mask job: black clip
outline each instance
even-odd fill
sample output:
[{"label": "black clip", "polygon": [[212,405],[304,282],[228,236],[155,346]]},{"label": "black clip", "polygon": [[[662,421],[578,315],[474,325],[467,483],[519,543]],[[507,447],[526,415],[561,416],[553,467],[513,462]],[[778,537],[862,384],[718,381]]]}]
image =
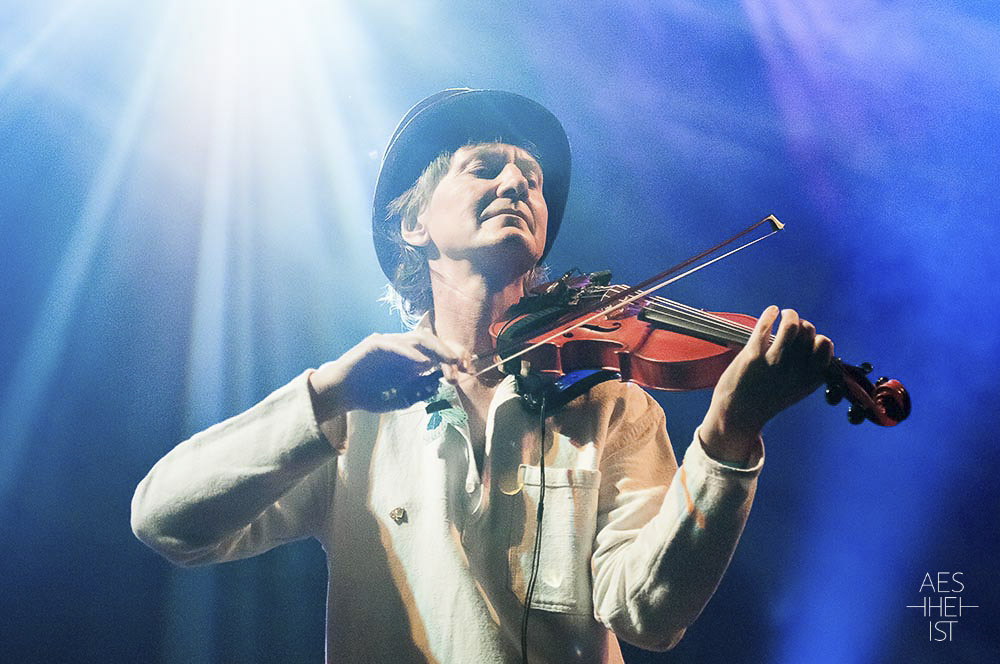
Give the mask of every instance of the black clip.
[{"label": "black clip", "polygon": [[620,373],[611,370],[599,369],[597,370],[581,370],[570,372],[556,380],[553,380],[533,371],[523,371],[515,376],[515,389],[528,408],[536,411],[541,408],[543,401],[548,412],[558,409],[602,382],[620,379]]}]

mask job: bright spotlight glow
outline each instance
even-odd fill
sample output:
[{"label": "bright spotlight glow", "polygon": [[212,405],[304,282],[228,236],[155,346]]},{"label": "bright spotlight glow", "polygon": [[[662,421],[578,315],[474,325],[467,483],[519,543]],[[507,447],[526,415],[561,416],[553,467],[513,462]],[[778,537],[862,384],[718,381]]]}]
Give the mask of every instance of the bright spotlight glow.
[{"label": "bright spotlight glow", "polygon": [[[25,81],[74,105],[94,125],[93,134],[106,133],[107,147],[28,340],[10,376],[0,405],[7,441],[0,451],[0,500],[21,467],[30,428],[44,402],[45,389],[56,376],[81,288],[101,247],[121,241],[107,237],[106,226],[117,205],[164,208],[179,223],[194,210],[179,210],[177,201],[159,199],[167,188],[148,185],[164,178],[177,181],[201,201],[189,364],[187,424],[191,431],[218,419],[251,391],[249,376],[259,369],[232,356],[251,357],[250,321],[267,311],[268,335],[291,335],[295,325],[285,309],[306,293],[290,291],[289,272],[330,286],[367,273],[370,284],[379,282],[370,247],[368,218],[373,176],[389,121],[372,95],[378,78],[369,67],[374,53],[366,28],[350,3],[291,0],[287,2],[174,0],[138,7],[121,1],[58,3],[30,15],[34,31],[14,41],[11,33],[1,42],[9,55],[0,62],[0,92]],[[82,51],[98,43],[94,63],[79,59],[68,66],[61,61],[71,44]],[[109,71],[126,79],[119,85],[132,91],[121,101],[110,95]],[[322,326],[329,316],[318,316],[307,324]],[[15,95],[5,94],[0,103],[10,104]]]}]

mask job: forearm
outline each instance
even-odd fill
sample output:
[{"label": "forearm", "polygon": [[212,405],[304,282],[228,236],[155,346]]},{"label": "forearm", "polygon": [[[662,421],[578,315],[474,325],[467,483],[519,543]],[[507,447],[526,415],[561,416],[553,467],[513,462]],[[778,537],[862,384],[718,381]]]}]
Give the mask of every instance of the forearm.
[{"label": "forearm", "polygon": [[[214,426],[181,443],[156,464],[138,486],[132,504],[132,527],[140,539],[172,560],[188,563],[198,551],[216,546],[227,538],[236,536],[334,454],[333,447],[319,431],[312,409],[306,375],[302,375],[249,410]],[[301,529],[303,525],[289,520],[301,520],[302,514],[273,509],[268,530],[282,537]]]},{"label": "forearm", "polygon": [[746,468],[756,465],[761,448],[760,442],[760,428],[755,426],[742,428],[729,424],[714,408],[710,408],[698,430],[697,437],[704,451],[710,458],[727,465]]},{"label": "forearm", "polygon": [[623,639],[646,649],[663,650],[672,647],[701,612],[718,586],[740,537],[751,505],[763,456],[759,441],[751,456],[757,461],[753,467],[741,469],[718,463],[707,455],[696,438],[667,489],[645,488],[650,495],[638,498],[632,511],[620,510],[598,536],[598,548],[595,554],[594,597],[597,616]]}]

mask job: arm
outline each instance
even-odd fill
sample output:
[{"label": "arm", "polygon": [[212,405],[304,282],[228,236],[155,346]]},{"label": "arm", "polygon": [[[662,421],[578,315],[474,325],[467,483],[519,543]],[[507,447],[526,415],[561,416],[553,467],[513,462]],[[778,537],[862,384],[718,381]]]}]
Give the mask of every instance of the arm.
[{"label": "arm", "polygon": [[593,562],[595,615],[624,639],[647,649],[668,649],[676,643],[705,606],[722,577],[745,525],[764,456],[759,432],[767,420],[816,389],[832,356],[832,343],[790,310],[785,311],[773,343],[768,332],[779,314],[776,307],[769,307],[761,316],[750,339],[717,382],[710,407],[677,473],[659,407],[634,405],[626,409],[605,454],[602,483],[602,508]]},{"label": "arm", "polygon": [[752,466],[741,470],[718,462],[707,456],[697,434],[678,470],[665,429],[663,413],[658,405],[636,388],[627,399],[621,419],[612,426],[603,462],[598,532],[592,561],[595,616],[624,640],[649,650],[665,650],[675,645],[703,609],[721,580],[742,532],[751,505],[763,459],[763,447],[757,439]]},{"label": "arm", "polygon": [[[301,538],[314,532],[329,502],[335,464],[335,445],[343,446],[343,432],[338,439],[328,441],[320,432],[313,413],[308,384],[308,373],[304,373],[247,411],[207,429],[177,446],[155,465],[137,487],[132,503],[132,527],[137,537],[175,563],[189,565],[223,561],[257,554],[285,541]],[[330,433],[335,429],[332,422],[326,427]]]},{"label": "arm", "polygon": [[346,448],[346,412],[359,409],[375,412],[401,407],[423,395],[420,391],[388,400],[381,397],[386,388],[409,385],[434,363],[446,363],[452,377],[460,357],[427,329],[403,334],[370,336],[335,361],[302,375],[249,410],[212,427],[182,443],[160,460],[138,486],[132,504],[132,528],[138,538],[178,564],[203,564],[254,555],[286,541],[316,533],[330,503],[337,454]]}]

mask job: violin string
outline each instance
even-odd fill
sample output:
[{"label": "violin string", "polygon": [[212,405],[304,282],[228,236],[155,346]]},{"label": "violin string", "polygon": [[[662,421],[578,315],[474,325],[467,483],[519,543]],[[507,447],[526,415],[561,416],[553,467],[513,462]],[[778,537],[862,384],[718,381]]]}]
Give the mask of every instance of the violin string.
[{"label": "violin string", "polygon": [[781,227],[777,227],[769,233],[695,266],[681,273],[666,279],[643,290],[636,292],[605,308],[600,308],[569,326],[564,328],[558,328],[542,339],[506,357],[500,359],[474,374],[474,378],[487,372],[501,367],[509,361],[516,359],[570,331],[577,329],[601,317],[605,317],[615,311],[623,308],[634,302],[641,300],[657,290],[675,282],[714,263],[772,236],[779,231]]},{"label": "violin string", "polygon": [[[668,306],[673,305],[679,310],[683,310],[689,315],[706,324],[709,328],[714,327],[720,336],[741,346],[745,346],[753,333],[754,327],[742,324],[696,308],[661,297],[654,297],[653,299],[659,304],[668,303]],[[777,336],[771,334],[768,339],[773,342]],[[731,336],[725,337],[726,332]]]},{"label": "violin string", "polygon": [[648,308],[656,313],[671,316],[681,325],[688,324],[708,332],[714,333],[728,341],[742,345],[746,344],[752,334],[753,328],[695,308],[664,298],[652,298]]},{"label": "violin string", "polygon": [[[647,302],[644,308],[667,318],[672,322],[691,331],[703,333],[729,343],[741,346],[746,345],[753,331],[753,327],[742,324],[685,304],[677,302],[661,296],[652,296]],[[609,294],[616,294],[626,288],[623,284],[599,288],[598,293]]]},{"label": "violin string", "polygon": [[[652,296],[645,305],[645,309],[661,315],[671,317],[678,325],[685,326],[718,336],[729,342],[740,344],[744,344],[748,341],[753,328],[678,302],[659,296]],[[611,286],[604,288],[608,292],[615,292],[625,286]]]},{"label": "violin string", "polygon": [[[658,314],[669,317],[680,326],[686,326],[693,329],[715,335],[726,341],[741,345],[746,345],[753,331],[753,327],[742,324],[685,304],[677,302],[661,296],[652,296],[648,301],[645,308]],[[618,292],[626,287],[617,285],[606,287],[602,290],[613,293]]]}]

